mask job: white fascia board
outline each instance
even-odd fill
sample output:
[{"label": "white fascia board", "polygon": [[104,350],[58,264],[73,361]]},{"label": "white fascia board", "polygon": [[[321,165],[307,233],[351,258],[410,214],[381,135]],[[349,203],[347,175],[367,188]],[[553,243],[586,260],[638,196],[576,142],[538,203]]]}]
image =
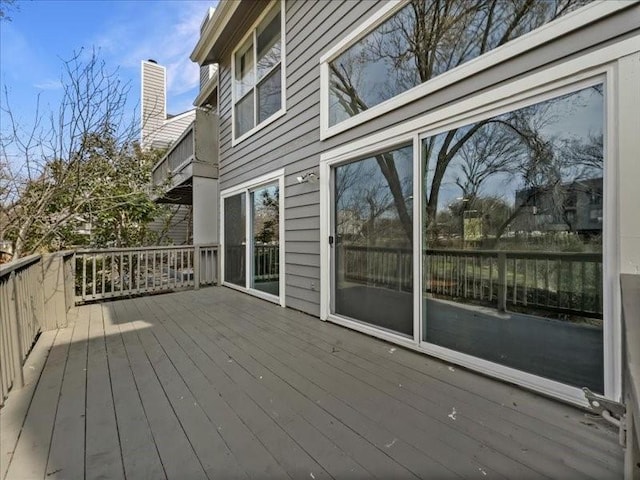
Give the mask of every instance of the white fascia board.
[{"label": "white fascia board", "polygon": [[190,56],[192,61],[202,65],[210,51],[219,39],[223,28],[229,21],[239,7],[241,2],[236,0],[221,0],[220,3],[213,13],[199,39]]}]

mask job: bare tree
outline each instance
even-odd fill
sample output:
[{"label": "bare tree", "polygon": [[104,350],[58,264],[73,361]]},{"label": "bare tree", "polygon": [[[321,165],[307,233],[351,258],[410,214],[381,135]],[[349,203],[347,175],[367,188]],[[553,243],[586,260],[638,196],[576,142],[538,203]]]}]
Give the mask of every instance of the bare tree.
[{"label": "bare tree", "polygon": [[16,257],[43,249],[64,247],[80,240],[77,234],[83,224],[88,224],[93,238],[100,232],[104,242],[125,243],[133,240],[132,232],[143,230],[145,221],[154,214],[155,207],[150,198],[150,167],[158,156],[158,152],[142,152],[137,145],[138,130],[134,115],[128,116],[126,101],[130,86],[120,80],[117,70],[111,72],[95,51],[87,52],[82,50],[63,63],[62,85],[63,91],[58,110],[47,115],[43,114],[38,100],[33,123],[26,127],[20,124],[11,106],[9,92],[4,90],[5,102],[1,112],[6,119],[3,123],[0,152],[0,235],[14,242]]}]

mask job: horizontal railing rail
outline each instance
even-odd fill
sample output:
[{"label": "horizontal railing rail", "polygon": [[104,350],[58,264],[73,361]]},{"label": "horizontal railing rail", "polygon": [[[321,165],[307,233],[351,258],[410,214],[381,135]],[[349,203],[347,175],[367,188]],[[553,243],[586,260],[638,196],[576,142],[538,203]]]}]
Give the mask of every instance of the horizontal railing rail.
[{"label": "horizontal railing rail", "polygon": [[23,366],[24,362],[34,342],[41,330],[44,314],[42,255],[32,255],[0,266],[0,404],[3,404],[9,390],[14,386],[20,388],[24,385]]},{"label": "horizontal railing rail", "polygon": [[105,299],[170,291],[188,288],[198,288],[202,285],[210,285],[218,282],[218,245],[193,245],[188,246],[177,246],[78,250],[75,256],[75,303],[82,303]]},{"label": "horizontal railing rail", "polygon": [[[423,284],[424,292],[438,297],[462,300],[495,306],[500,310],[523,308],[596,318],[602,318],[602,254],[598,253],[442,249],[425,249],[423,253]],[[411,249],[399,248],[338,245],[338,269],[343,271],[346,281],[372,284],[392,289],[410,291],[413,284],[413,254]]]}]

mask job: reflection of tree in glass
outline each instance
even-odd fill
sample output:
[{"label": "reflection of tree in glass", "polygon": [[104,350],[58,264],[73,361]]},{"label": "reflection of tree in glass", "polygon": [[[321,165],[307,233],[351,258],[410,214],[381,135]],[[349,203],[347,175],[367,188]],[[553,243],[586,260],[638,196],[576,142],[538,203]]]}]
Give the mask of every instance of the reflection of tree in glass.
[{"label": "reflection of tree in glass", "polygon": [[504,44],[588,2],[588,0],[414,0],[329,64],[330,78],[332,124],[356,114],[403,92]]},{"label": "reflection of tree in glass", "polygon": [[277,243],[279,239],[279,187],[267,187],[254,193],[254,235],[255,241],[266,244],[273,243]]},{"label": "reflection of tree in glass", "polygon": [[[602,105],[601,86],[596,86],[451,131],[423,140],[423,156],[425,168],[425,191],[426,227],[432,242],[441,237],[443,230],[460,232],[450,217],[464,218],[466,211],[485,219],[484,237],[488,247],[493,249],[508,229],[530,232],[545,227],[570,232],[599,230],[602,226],[588,225],[591,205],[601,205],[603,156],[602,135]],[[444,212],[440,195],[444,192],[444,202],[451,202],[451,196],[456,191],[456,201],[448,205],[449,212]],[[580,117],[585,125],[582,130],[574,125]],[[458,145],[457,150],[449,145]]]},{"label": "reflection of tree in glass", "polygon": [[[359,42],[330,63],[330,123],[335,124],[474,58],[589,2],[585,0],[414,0]],[[482,122],[459,132],[454,130],[447,133],[441,142],[425,145],[425,161],[433,158],[437,162],[427,208],[427,224],[432,223],[435,217],[439,188],[447,166],[469,140],[489,122]],[[405,232],[411,237],[411,220],[403,199],[396,169],[388,154],[380,154],[376,159],[389,185]],[[500,120],[503,125],[517,131],[528,150],[543,159],[544,142],[539,142],[532,125],[518,125],[515,117]],[[492,164],[481,167],[487,175],[508,168],[497,160]],[[512,140],[507,139],[504,148],[515,148]]]},{"label": "reflection of tree in glass", "polygon": [[[336,201],[336,232],[344,238],[356,243],[371,245],[382,245],[392,240],[394,244],[411,245],[412,234],[410,197],[412,193],[411,164],[411,147],[405,148],[341,166],[336,171],[335,195]],[[396,179],[390,182],[387,176],[390,170],[388,166],[392,167]],[[392,191],[390,184],[398,185],[398,191]],[[385,167],[385,172],[380,167],[381,161]],[[400,173],[396,164],[400,164]]]}]

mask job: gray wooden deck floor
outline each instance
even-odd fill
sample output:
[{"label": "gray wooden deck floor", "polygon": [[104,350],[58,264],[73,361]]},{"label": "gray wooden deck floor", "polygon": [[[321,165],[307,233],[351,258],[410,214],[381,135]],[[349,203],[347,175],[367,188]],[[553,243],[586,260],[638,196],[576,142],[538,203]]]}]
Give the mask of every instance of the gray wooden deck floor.
[{"label": "gray wooden deck floor", "polygon": [[436,360],[225,288],[209,289],[82,306],[72,327],[42,335],[26,366],[28,386],[11,395],[2,411],[2,474],[8,479],[108,479],[291,478],[312,479],[335,478],[501,478],[616,479],[622,477],[622,455],[615,432],[578,410]]}]

